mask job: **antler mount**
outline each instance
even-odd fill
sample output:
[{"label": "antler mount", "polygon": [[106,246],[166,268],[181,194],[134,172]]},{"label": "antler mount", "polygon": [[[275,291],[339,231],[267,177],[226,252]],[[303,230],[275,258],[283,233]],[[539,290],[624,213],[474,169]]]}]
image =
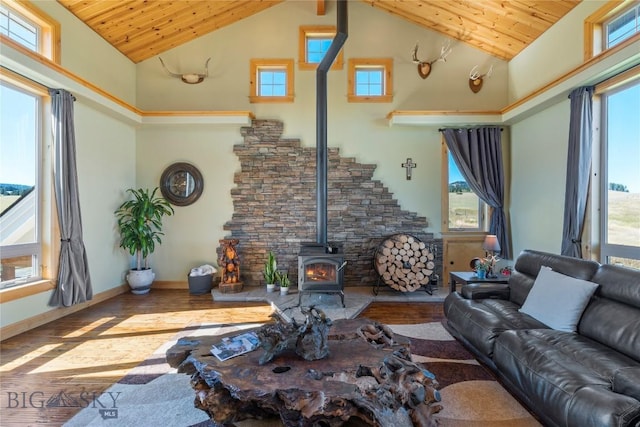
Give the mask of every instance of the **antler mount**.
[{"label": "antler mount", "polygon": [[205,64],[205,69],[204,73],[190,73],[180,74],[171,72],[166,66],[164,62],[160,56],[159,59],[164,69],[169,75],[173,77],[180,78],[184,83],[191,84],[197,84],[202,82],[208,75],[208,65],[211,58],[208,58]]}]

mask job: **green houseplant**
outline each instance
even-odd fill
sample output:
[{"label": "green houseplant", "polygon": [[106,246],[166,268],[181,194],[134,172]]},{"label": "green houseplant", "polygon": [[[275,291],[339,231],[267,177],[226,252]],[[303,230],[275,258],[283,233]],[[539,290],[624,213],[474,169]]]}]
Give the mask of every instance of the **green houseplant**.
[{"label": "green houseplant", "polygon": [[155,275],[148,265],[148,255],[154,252],[156,243],[161,244],[162,228],[162,219],[165,215],[169,216],[173,214],[174,210],[167,200],[161,197],[156,197],[157,187],[152,191],[145,189],[126,189],[134,197],[122,203],[115,213],[120,234],[120,247],[126,250],[132,255],[136,255],[136,267],[129,272],[127,279],[132,288],[132,292],[138,294],[148,293]]},{"label": "green houseplant", "polygon": [[290,280],[288,276],[288,272],[284,271],[282,272],[277,272],[276,275],[280,286],[280,290],[281,294],[285,295],[288,293],[290,284]]},{"label": "green houseplant", "polygon": [[268,257],[264,265],[263,272],[263,276],[265,280],[267,287],[267,292],[272,292],[275,286],[275,284],[278,278],[277,265],[276,258],[272,251],[269,251]]}]

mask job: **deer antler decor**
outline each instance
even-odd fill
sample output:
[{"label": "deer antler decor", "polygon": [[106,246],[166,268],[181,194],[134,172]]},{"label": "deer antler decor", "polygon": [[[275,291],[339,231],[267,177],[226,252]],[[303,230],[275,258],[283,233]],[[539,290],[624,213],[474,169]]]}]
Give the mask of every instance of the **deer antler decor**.
[{"label": "deer antler decor", "polygon": [[190,73],[180,74],[171,72],[166,66],[164,62],[160,56],[159,58],[160,62],[165,70],[170,76],[180,78],[184,83],[191,84],[197,84],[202,82],[208,75],[208,64],[211,59],[212,58],[208,58],[205,64],[205,69],[204,73]]},{"label": "deer antler decor", "polygon": [[469,87],[473,93],[477,93],[481,90],[483,83],[483,79],[486,77],[490,77],[493,69],[493,65],[491,65],[488,71],[484,74],[480,74],[478,64],[471,69],[469,76]]},{"label": "deer antler decor", "polygon": [[422,79],[426,79],[426,77],[430,74],[432,67],[434,63],[439,61],[446,62],[446,57],[451,53],[452,49],[450,46],[450,40],[448,40],[442,45],[440,54],[437,58],[430,61],[423,61],[419,60],[417,56],[418,50],[418,42],[414,47],[412,55],[412,61],[417,64],[418,73]]}]

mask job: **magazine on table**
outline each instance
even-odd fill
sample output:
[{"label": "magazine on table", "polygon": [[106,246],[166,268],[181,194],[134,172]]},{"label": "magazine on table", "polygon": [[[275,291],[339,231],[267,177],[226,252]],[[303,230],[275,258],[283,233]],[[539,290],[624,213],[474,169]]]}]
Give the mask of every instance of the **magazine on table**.
[{"label": "magazine on table", "polygon": [[247,332],[235,336],[224,338],[217,344],[212,345],[211,353],[217,357],[221,362],[229,359],[254,350],[259,347],[260,343],[259,338],[255,332]]}]

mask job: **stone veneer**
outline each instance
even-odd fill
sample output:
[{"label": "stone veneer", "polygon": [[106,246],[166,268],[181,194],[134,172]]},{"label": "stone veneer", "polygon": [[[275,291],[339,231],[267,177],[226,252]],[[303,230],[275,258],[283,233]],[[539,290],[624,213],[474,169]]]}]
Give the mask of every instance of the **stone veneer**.
[{"label": "stone veneer", "polygon": [[[297,258],[301,242],[316,242],[316,147],[302,147],[299,139],[282,138],[283,123],[275,120],[253,120],[252,126],[240,128],[245,141],[232,148],[240,160],[241,170],[234,175],[235,188],[231,189],[234,211],[232,219],[223,226],[230,234],[226,237],[239,239],[238,249],[242,280],[245,286],[263,285],[262,269],[269,250],[273,251],[277,258],[279,270],[287,270],[293,287],[297,284]],[[328,240],[341,247],[347,264],[345,268],[345,286],[375,285],[379,276],[373,268],[373,256],[377,247],[387,236],[398,233],[410,234],[437,247],[436,273],[441,273],[442,239],[434,240],[432,234],[424,231],[427,226],[426,218],[402,209],[389,191],[380,181],[372,179],[376,165],[359,163],[353,158],[340,157],[338,148],[328,148],[328,215],[327,224]]]}]

